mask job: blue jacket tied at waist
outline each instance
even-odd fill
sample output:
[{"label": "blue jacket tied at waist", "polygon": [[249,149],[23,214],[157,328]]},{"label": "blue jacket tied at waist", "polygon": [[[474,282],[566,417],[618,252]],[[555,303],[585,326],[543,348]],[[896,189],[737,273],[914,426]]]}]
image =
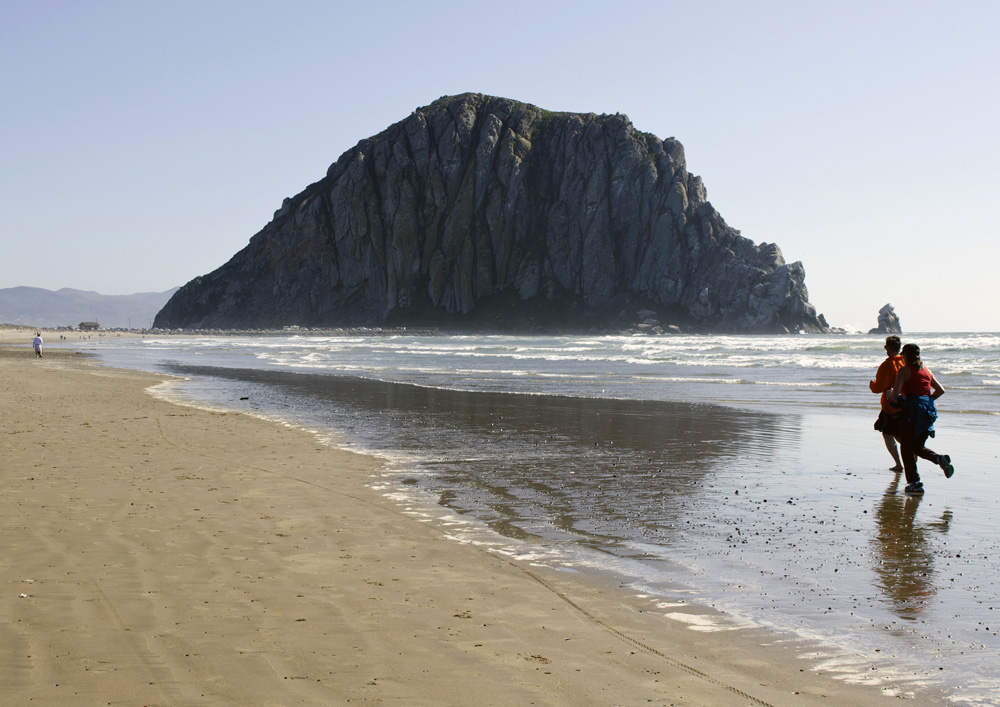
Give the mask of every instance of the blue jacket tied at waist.
[{"label": "blue jacket tied at waist", "polygon": [[925,434],[931,438],[935,435],[933,425],[937,418],[936,406],[932,397],[928,395],[920,396],[907,396],[902,399],[904,406],[907,411],[908,419],[915,429],[915,438]]}]

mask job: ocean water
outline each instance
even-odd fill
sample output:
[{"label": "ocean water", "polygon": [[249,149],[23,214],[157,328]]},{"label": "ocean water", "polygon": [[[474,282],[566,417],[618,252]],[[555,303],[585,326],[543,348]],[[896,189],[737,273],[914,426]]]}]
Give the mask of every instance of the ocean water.
[{"label": "ocean water", "polygon": [[[924,360],[945,387],[933,449],[952,455],[957,474],[951,479],[921,459],[926,496],[906,497],[879,434],[872,429],[879,402],[866,385],[885,356],[879,336],[799,336],[553,337],[357,335],[353,334],[270,337],[154,337],[84,342],[110,364],[184,376],[166,395],[287,421],[313,429],[333,444],[382,456],[390,463],[376,486],[412,512],[449,519],[455,539],[565,571],[610,573],[668,619],[689,621],[691,630],[733,630],[762,626],[821,660],[822,670],[901,696],[933,689],[957,705],[1000,705],[1000,586],[995,571],[1000,549],[1000,513],[995,476],[1000,458],[1000,334],[917,334],[904,337],[921,345]],[[685,604],[714,608],[712,619],[693,619]]]}]

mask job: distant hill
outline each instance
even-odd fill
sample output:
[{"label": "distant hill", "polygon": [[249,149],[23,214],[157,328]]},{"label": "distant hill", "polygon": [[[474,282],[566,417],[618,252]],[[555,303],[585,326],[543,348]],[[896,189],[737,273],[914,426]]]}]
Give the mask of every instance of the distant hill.
[{"label": "distant hill", "polygon": [[104,328],[149,328],[156,314],[179,288],[157,293],[138,293],[130,295],[103,295],[96,292],[65,288],[55,291],[32,287],[0,288],[0,323],[42,327],[77,326],[83,321],[96,321]]}]

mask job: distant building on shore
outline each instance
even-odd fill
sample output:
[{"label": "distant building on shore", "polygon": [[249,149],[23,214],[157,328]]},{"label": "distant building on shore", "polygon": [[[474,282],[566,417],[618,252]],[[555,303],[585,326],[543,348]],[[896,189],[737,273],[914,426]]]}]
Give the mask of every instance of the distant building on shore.
[{"label": "distant building on shore", "polygon": [[98,322],[80,322],[79,327],[80,331],[96,331],[100,326]]}]

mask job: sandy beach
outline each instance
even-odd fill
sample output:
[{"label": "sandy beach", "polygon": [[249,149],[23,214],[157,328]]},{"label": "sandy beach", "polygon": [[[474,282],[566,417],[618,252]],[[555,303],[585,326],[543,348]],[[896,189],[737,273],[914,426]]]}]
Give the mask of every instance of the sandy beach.
[{"label": "sandy beach", "polygon": [[67,349],[49,349],[37,360],[22,329],[0,334],[0,417],[2,513],[0,551],[0,703],[15,705],[306,705],[377,704],[424,705],[870,705],[883,698],[880,687],[837,680],[775,637],[758,631],[696,632],[683,621],[667,619],[630,594],[593,576],[563,573],[507,559],[450,538],[445,510],[438,519],[415,517],[371,487],[379,475],[379,460],[326,446],[311,433],[245,415],[174,405],[149,394],[162,376],[101,367],[94,360]]}]

